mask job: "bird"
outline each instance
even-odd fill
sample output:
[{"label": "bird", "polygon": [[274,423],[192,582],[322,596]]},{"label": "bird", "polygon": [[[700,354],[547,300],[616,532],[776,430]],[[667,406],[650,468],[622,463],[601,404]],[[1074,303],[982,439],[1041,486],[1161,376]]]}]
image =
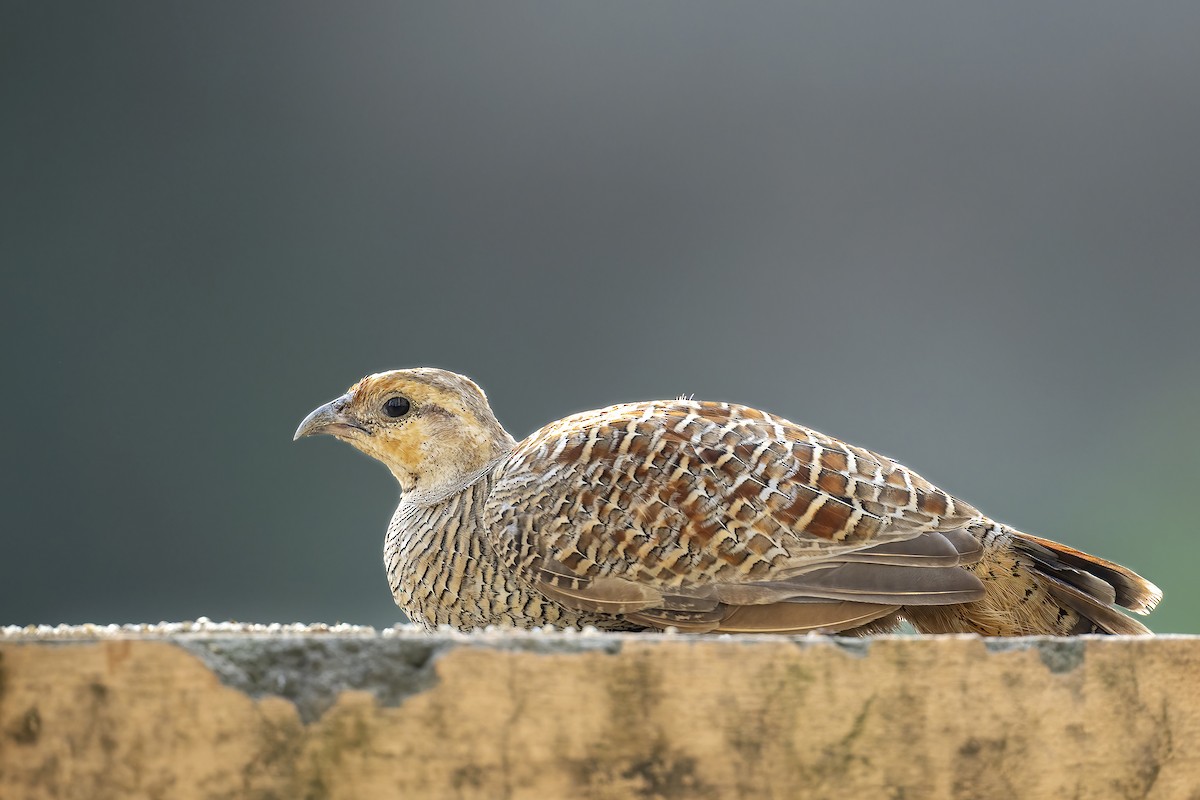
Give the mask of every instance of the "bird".
[{"label": "bird", "polygon": [[427,629],[553,628],[710,633],[863,635],[895,631],[907,622],[920,633],[977,634],[984,636],[1107,634],[1150,635],[1148,628],[1116,608],[1147,614],[1163,597],[1159,588],[1126,567],[999,523],[890,458],[748,406],[682,399],[625,403],[564,417],[517,441],[499,423],[482,388],[464,375],[425,366],[370,374],[302,420],[293,438],[329,434],[386,465],[400,485],[401,498],[387,530],[383,555],[392,596],[409,620]]}]

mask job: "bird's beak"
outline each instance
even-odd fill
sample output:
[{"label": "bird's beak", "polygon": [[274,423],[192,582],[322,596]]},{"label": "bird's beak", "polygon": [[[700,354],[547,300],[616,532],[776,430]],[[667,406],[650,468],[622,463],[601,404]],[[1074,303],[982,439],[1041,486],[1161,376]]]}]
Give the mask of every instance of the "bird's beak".
[{"label": "bird's beak", "polygon": [[324,433],[336,435],[347,432],[351,429],[361,432],[366,433],[365,429],[345,414],[345,409],[351,399],[350,395],[346,394],[315,409],[301,422],[293,437],[294,441],[307,436]]}]

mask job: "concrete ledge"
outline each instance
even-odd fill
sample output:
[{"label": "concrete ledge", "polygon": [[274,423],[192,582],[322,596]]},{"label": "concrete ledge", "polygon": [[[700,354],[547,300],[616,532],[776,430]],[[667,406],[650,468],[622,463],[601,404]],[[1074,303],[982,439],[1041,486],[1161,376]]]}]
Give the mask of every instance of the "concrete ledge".
[{"label": "concrete ledge", "polygon": [[1200,799],[1200,637],[983,640],[975,637],[735,638],[524,632],[427,635],[404,629],[223,631],[219,625],[139,632],[110,628],[3,632],[0,636],[0,798],[537,798],[1165,798]]}]

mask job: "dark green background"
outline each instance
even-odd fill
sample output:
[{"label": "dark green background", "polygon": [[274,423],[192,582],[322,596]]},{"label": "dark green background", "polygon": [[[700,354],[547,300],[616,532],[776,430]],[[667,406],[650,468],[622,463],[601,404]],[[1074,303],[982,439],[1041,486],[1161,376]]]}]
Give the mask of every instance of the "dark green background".
[{"label": "dark green background", "polygon": [[999,519],[1136,566],[1167,590],[1156,630],[1200,632],[1196,503],[1200,437],[1200,4],[1103,2],[905,3],[50,3],[0,3],[0,261],[3,267],[3,476],[0,624],[187,619],[397,621],[381,567],[382,535],[399,491],[385,469],[330,439],[290,442],[299,419],[367,372],[413,365],[440,365],[477,378],[514,435],[585,407],[686,393],[753,404],[896,457]]}]

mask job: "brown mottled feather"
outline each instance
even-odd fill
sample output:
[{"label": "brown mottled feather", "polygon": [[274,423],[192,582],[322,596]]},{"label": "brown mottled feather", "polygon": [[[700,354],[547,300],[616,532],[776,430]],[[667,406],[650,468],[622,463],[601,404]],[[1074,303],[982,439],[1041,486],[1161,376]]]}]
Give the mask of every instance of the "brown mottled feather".
[{"label": "brown mottled feather", "polygon": [[[507,565],[560,603],[587,611],[649,611],[663,606],[646,588],[693,597],[719,596],[731,615],[738,606],[822,599],[833,610],[846,601],[892,604],[942,604],[977,599],[983,592],[978,580],[959,567],[978,557],[978,546],[971,537],[952,534],[967,557],[942,532],[952,532],[979,514],[893,461],[758,411],[725,404],[671,401],[624,405],[567,418],[524,440],[497,468],[487,524]],[[781,605],[769,625],[780,628],[791,618],[799,630],[810,629],[815,608],[800,610]],[[846,618],[822,617],[821,628],[861,625],[861,609],[849,606]],[[546,576],[569,575],[577,581],[567,590]]]}]

